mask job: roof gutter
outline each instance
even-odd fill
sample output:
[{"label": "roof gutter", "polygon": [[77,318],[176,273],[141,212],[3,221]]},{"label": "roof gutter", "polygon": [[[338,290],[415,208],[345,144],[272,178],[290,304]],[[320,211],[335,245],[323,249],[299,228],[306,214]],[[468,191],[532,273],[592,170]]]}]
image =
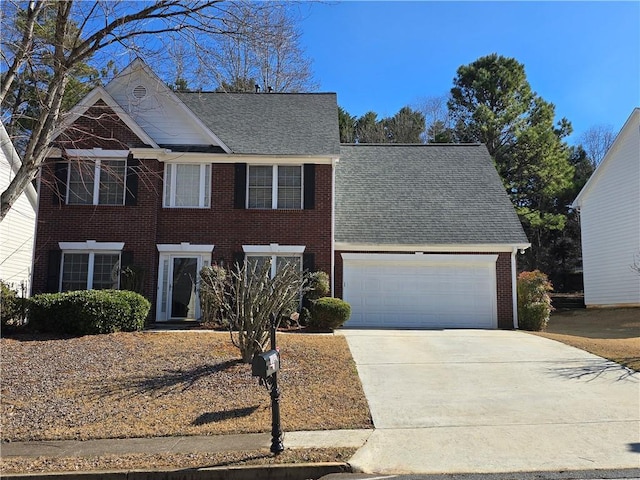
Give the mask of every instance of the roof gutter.
[{"label": "roof gutter", "polygon": [[136,159],[152,159],[164,162],[203,162],[226,163],[236,163],[241,162],[259,164],[273,164],[275,160],[282,163],[306,163],[323,164],[332,165],[335,157],[318,155],[302,155],[236,154],[189,152],[172,151],[166,148],[131,148],[130,151]]}]

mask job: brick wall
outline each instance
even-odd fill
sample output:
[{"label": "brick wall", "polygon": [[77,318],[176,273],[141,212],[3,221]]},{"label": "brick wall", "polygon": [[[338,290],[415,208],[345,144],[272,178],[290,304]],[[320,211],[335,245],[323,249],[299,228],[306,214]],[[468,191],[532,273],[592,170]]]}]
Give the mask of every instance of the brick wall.
[{"label": "brick wall", "polygon": [[120,150],[125,150],[132,147],[141,147],[146,146],[138,137],[120,118],[110,107],[101,100],[93,105],[56,139],[55,143],[59,148],[76,149],[89,149],[96,148]]},{"label": "brick wall", "polygon": [[[497,298],[497,306],[498,328],[509,329],[513,328],[512,280],[511,273],[511,252],[499,252],[496,264]],[[343,266],[342,253],[373,253],[388,254],[389,252],[380,251],[376,252],[336,251],[335,256],[335,296],[343,298]],[[476,252],[438,252],[438,254],[449,254],[453,255],[470,254],[487,254]],[[416,252],[406,252],[413,255]],[[490,254],[495,256],[495,253]]]},{"label": "brick wall", "polygon": [[306,245],[305,253],[314,253],[315,269],[330,273],[331,261],[331,165],[316,165],[316,179],[315,208],[308,210],[247,210],[234,208],[234,164],[213,164],[212,169],[212,190],[211,207],[206,209],[166,209],[162,207],[162,186],[163,164],[154,160],[142,161],[136,206],[117,206],[61,205],[56,201],[55,178],[51,162],[44,167],[36,246],[33,287],[34,294],[46,291],[49,250],[58,249],[58,242],[95,240],[99,242],[125,242],[124,250],[133,254],[133,264],[146,270],[144,295],[155,305],[157,290],[158,258],[157,244],[179,244],[183,242],[215,245],[212,256],[213,262],[232,263],[235,254],[242,251],[242,245],[268,245],[272,243],[283,245]]},{"label": "brick wall", "polygon": [[308,210],[259,210],[234,208],[234,164],[213,164],[212,169],[213,182],[210,209],[160,209],[157,230],[157,244],[173,244],[183,242],[189,242],[193,244],[215,244],[212,258],[214,262],[232,262],[235,254],[242,251],[242,245],[268,245],[272,243],[283,245],[306,245],[305,253],[314,253],[315,269],[330,273],[331,261],[331,165],[316,165],[315,184],[315,208]]}]

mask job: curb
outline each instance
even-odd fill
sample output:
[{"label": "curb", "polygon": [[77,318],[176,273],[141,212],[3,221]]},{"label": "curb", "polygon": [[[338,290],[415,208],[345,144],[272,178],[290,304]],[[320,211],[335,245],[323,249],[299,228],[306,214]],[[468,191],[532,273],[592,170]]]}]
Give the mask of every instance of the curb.
[{"label": "curb", "polygon": [[345,463],[332,462],[328,463],[291,464],[259,466],[222,467],[167,470],[98,471],[94,472],[66,472],[44,473],[10,474],[0,474],[1,479],[14,479],[73,480],[253,480],[257,478],[264,480],[301,480],[318,479],[326,475],[338,473],[352,473],[351,465]]}]

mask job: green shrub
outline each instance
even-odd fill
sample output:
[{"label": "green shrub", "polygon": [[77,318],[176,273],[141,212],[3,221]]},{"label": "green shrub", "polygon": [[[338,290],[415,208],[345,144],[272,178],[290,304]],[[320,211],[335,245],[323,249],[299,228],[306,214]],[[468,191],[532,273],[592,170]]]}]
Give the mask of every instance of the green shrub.
[{"label": "green shrub", "polygon": [[30,299],[29,322],[32,329],[42,332],[80,335],[110,333],[118,331],[133,331],[142,329],[150,308],[150,302],[137,293],[127,291],[109,290],[84,290],[60,293],[36,295]]},{"label": "green shrub", "polygon": [[333,330],[340,327],[349,319],[351,312],[350,304],[338,298],[324,297],[316,300],[311,303],[311,317],[309,320],[309,327],[320,330]]},{"label": "green shrub", "polygon": [[532,331],[539,331],[545,329],[549,320],[550,314],[553,309],[549,292],[553,290],[552,285],[545,274],[537,270],[530,272],[523,272],[518,276],[517,285],[518,313],[518,323],[520,329]]},{"label": "green shrub", "polygon": [[308,274],[307,292],[305,294],[305,299],[310,301],[325,297],[330,293],[330,288],[329,277],[327,273],[322,271],[316,271]]},{"label": "green shrub", "polygon": [[304,325],[309,325],[311,314],[311,304],[317,299],[328,296],[330,292],[330,286],[328,274],[322,271],[315,271],[307,274],[307,287],[304,295],[298,323]]},{"label": "green shrub", "polygon": [[18,296],[17,291],[4,282],[0,282],[0,320],[2,332],[7,332],[14,331],[23,326],[26,313],[26,301],[28,300]]},{"label": "green shrub", "polygon": [[147,299],[138,293],[132,291],[122,290],[111,290],[110,292],[117,297],[121,297],[123,299],[129,304],[131,311],[130,315],[128,317],[124,318],[120,325],[120,331],[139,331],[144,328],[151,304]]}]

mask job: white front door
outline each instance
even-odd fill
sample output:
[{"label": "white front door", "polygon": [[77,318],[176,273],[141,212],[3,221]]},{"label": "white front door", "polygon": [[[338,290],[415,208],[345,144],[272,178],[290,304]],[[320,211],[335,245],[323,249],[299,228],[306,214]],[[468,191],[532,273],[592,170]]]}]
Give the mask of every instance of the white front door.
[{"label": "white front door", "polygon": [[200,314],[199,293],[198,289],[199,281],[199,273],[202,267],[209,264],[209,260],[200,255],[184,254],[160,254],[158,283],[157,321],[180,320],[199,320]]}]

